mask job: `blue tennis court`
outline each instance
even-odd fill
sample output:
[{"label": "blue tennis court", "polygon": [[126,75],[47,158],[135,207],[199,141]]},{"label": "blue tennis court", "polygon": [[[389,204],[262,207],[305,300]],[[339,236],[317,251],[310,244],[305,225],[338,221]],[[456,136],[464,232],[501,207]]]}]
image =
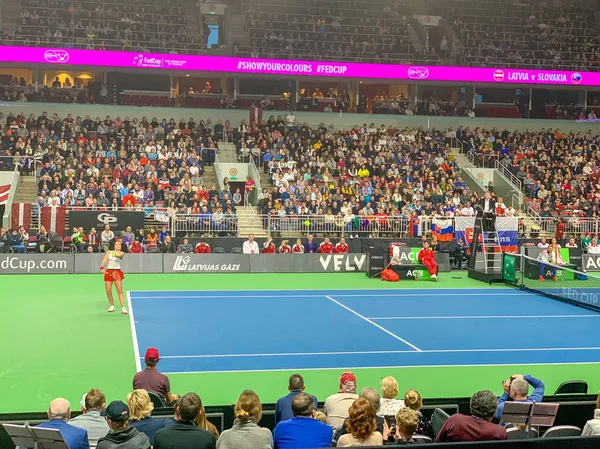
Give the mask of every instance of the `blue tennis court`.
[{"label": "blue tennis court", "polygon": [[600,347],[594,340],[600,320],[600,313],[510,288],[485,289],[320,290],[242,291],[128,291],[133,336],[138,368],[143,360],[139,356],[148,347],[158,347],[161,353],[161,372],[179,373],[382,367],[592,363],[600,361]]}]

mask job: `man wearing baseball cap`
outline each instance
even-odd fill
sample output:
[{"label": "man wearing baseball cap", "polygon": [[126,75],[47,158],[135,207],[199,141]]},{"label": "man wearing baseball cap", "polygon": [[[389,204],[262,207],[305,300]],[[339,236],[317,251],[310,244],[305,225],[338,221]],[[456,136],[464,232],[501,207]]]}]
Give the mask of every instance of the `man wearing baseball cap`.
[{"label": "man wearing baseball cap", "polygon": [[99,440],[96,449],[150,449],[151,447],[148,437],[137,429],[129,426],[129,408],[123,401],[114,401],[109,404],[105,411],[106,418],[110,431],[107,435]]},{"label": "man wearing baseball cap", "polygon": [[146,366],[144,370],[135,374],[133,381],[133,389],[143,389],[157,394],[162,400],[168,404],[171,404],[179,398],[179,396],[170,392],[170,382],[167,376],[157,371],[157,365],[160,360],[158,348],[148,348],[145,355],[145,362]]},{"label": "man wearing baseball cap", "polygon": [[356,376],[350,371],[346,371],[340,376],[339,381],[340,385],[339,392],[328,397],[325,402],[323,410],[324,413],[327,417],[327,422],[335,429],[341,426],[346,418],[349,416],[348,411],[353,402],[359,397],[356,393]]}]

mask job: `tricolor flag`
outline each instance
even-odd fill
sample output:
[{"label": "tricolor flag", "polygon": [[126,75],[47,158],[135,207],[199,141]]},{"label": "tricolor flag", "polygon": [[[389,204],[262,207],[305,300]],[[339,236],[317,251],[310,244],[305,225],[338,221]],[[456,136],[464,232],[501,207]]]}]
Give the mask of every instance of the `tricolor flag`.
[{"label": "tricolor flag", "polygon": [[453,232],[453,222],[452,218],[439,217],[435,217],[432,221],[432,236],[436,237],[438,242],[447,242],[452,241],[454,237]]},{"label": "tricolor flag", "polygon": [[29,203],[13,203],[11,207],[11,228],[17,228],[20,226],[24,226],[25,229],[29,231],[31,228],[31,215],[32,205]]},{"label": "tricolor flag", "polygon": [[0,205],[7,204],[10,189],[10,185],[2,185],[4,186],[0,186]]},{"label": "tricolor flag", "polygon": [[58,233],[62,237],[64,237],[65,229],[66,206],[45,206],[41,208],[41,224],[45,227],[48,232],[54,232]]}]

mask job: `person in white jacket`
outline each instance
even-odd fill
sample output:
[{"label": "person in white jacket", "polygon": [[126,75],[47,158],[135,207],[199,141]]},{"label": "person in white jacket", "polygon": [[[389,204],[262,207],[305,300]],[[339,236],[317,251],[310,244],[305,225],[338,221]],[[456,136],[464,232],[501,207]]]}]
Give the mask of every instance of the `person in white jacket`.
[{"label": "person in white jacket", "polygon": [[593,436],[600,435],[600,395],[599,393],[597,400],[596,408],[594,412],[594,418],[586,422],[582,432],[582,436]]},{"label": "person in white jacket", "polygon": [[254,241],[254,235],[250,233],[248,240],[243,243],[243,253],[246,254],[257,254],[259,253],[259,249],[258,245],[256,241]]}]

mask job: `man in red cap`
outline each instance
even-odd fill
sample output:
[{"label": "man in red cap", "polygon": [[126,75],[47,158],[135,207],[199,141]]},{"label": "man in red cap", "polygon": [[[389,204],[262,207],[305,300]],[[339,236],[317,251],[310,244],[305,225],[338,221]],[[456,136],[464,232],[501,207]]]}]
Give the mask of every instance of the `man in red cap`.
[{"label": "man in red cap", "polygon": [[157,371],[157,365],[160,360],[158,349],[154,348],[148,348],[145,355],[145,362],[146,366],[144,370],[135,374],[133,381],[133,389],[143,389],[156,394],[165,402],[169,405],[179,398],[179,396],[170,392],[170,382],[167,376]]},{"label": "man in red cap", "polygon": [[356,393],[356,377],[352,372],[346,371],[340,376],[339,381],[340,383],[339,392],[328,397],[325,402],[323,412],[327,417],[327,423],[335,429],[341,426],[349,415],[348,411],[353,402],[359,397]]}]

